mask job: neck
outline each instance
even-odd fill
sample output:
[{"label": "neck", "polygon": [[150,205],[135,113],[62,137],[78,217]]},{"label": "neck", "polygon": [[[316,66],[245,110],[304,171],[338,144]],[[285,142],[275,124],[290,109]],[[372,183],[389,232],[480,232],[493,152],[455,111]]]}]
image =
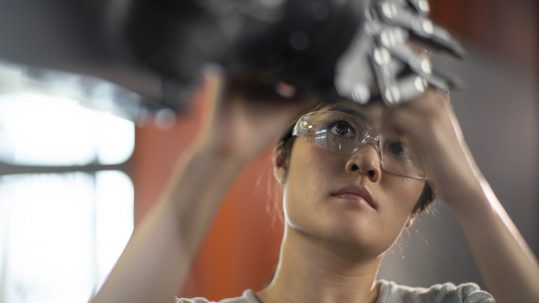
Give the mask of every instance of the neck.
[{"label": "neck", "polygon": [[323,302],[327,303],[338,302],[375,302],[378,295],[378,287],[375,281],[376,276],[382,257],[369,258],[361,258],[359,253],[352,252],[350,247],[337,249],[330,243],[321,239],[317,239],[286,226],[280,255],[279,264],[274,279],[268,287],[256,294],[264,303],[277,302],[289,302],[293,303],[312,302]]}]

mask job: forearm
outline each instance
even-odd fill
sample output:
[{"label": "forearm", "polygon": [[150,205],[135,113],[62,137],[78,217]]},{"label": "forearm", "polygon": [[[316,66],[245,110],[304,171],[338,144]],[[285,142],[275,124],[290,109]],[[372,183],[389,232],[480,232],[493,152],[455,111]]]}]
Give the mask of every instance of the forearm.
[{"label": "forearm", "polygon": [[486,182],[478,180],[476,184],[464,190],[462,197],[459,201],[447,201],[454,212],[468,242],[482,278],[486,284],[487,288],[493,295],[498,303],[517,302],[539,302],[539,267],[536,259],[519,232]]},{"label": "forearm", "polygon": [[433,90],[430,90],[415,100],[398,106],[390,110],[386,119],[392,124],[394,129],[408,135],[418,151],[425,171],[438,196],[452,209],[466,237],[479,270],[488,290],[492,292],[498,303],[529,302],[539,302],[539,270],[537,261],[526,244],[522,237],[482,176],[466,144],[458,122],[447,97]]},{"label": "forearm", "polygon": [[245,161],[215,154],[209,145],[199,145],[194,151],[183,157],[166,191],[156,207],[150,212],[141,225],[135,232],[125,250],[102,288],[92,302],[130,302],[173,302],[176,294],[182,284],[189,269],[190,264],[210,225],[229,186],[241,169]]}]

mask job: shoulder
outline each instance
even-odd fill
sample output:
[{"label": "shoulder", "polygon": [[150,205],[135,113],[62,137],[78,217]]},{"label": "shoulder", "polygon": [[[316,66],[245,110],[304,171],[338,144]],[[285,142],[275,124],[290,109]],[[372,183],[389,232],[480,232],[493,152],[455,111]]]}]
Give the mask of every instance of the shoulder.
[{"label": "shoulder", "polygon": [[176,303],[259,303],[254,294],[252,290],[248,289],[243,292],[243,293],[241,297],[232,298],[224,299],[220,301],[211,301],[205,298],[200,297],[192,298],[178,298],[176,299]]},{"label": "shoulder", "polygon": [[475,283],[465,283],[457,285],[450,283],[436,284],[427,288],[419,287],[411,287],[397,284],[394,282],[384,280],[380,280],[380,294],[377,302],[398,303],[424,303],[428,302],[447,303],[495,303],[494,298],[487,292],[483,290]]}]

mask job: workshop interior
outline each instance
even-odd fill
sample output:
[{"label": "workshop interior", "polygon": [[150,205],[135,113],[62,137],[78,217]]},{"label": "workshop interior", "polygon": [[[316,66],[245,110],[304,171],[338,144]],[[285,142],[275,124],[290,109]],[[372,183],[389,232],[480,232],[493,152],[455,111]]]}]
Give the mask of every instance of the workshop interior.
[{"label": "workshop interior", "polygon": [[[539,252],[539,86],[539,2],[530,0],[513,1],[491,0],[363,0],[359,1],[313,0],[160,1],[154,0],[0,0],[0,302],[87,302],[101,286],[138,224],[155,204],[172,171],[172,164],[186,151],[200,125],[201,104],[196,89],[206,68],[218,66],[229,79],[247,79],[262,89],[281,81],[328,99],[343,98],[363,104],[378,102],[394,107],[423,93],[429,86],[449,92],[470,148],[483,172],[536,256]],[[181,296],[203,296],[215,300],[239,295],[244,288],[256,289],[268,283],[275,268],[283,226],[271,209],[277,198],[268,193],[272,183],[270,150],[248,166],[233,185],[197,257]],[[421,286],[437,281],[480,281],[470,253],[447,207],[437,202],[432,214],[423,214],[415,225],[391,251],[380,274],[402,283]],[[428,58],[416,51],[418,47],[428,50]],[[405,274],[418,267],[418,275]]]}]

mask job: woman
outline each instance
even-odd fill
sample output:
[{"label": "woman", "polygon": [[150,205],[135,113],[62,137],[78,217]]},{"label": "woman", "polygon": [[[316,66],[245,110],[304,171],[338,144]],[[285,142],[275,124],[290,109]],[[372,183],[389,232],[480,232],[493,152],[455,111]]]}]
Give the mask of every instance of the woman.
[{"label": "woman", "polygon": [[[438,285],[426,290],[405,288],[386,281],[376,281],[376,274],[384,254],[405,227],[411,224],[416,214],[432,200],[432,189],[447,203],[456,217],[470,246],[483,280],[497,302],[539,302],[539,271],[537,262],[477,168],[465,144],[447,98],[431,90],[418,99],[390,109],[377,105],[366,107],[347,101],[336,102],[305,111],[315,101],[309,96],[290,102],[249,102],[247,96],[230,86],[223,90],[222,77],[215,71],[208,74],[204,88],[207,103],[202,131],[192,149],[179,164],[174,177],[159,203],[136,232],[104,285],[92,302],[174,302],[174,297],[185,278],[192,260],[229,185],[247,162],[269,146],[285,123],[303,109],[302,117],[293,124],[292,134],[284,135],[274,152],[274,170],[277,181],[282,184],[285,230],[279,264],[274,278],[268,287],[256,293],[247,290],[242,297],[227,302],[493,302],[492,296],[471,284],[455,286],[451,284]],[[276,89],[286,96],[294,89],[281,84]],[[207,302],[200,298],[193,302]],[[179,302],[192,302],[182,298]]]}]

